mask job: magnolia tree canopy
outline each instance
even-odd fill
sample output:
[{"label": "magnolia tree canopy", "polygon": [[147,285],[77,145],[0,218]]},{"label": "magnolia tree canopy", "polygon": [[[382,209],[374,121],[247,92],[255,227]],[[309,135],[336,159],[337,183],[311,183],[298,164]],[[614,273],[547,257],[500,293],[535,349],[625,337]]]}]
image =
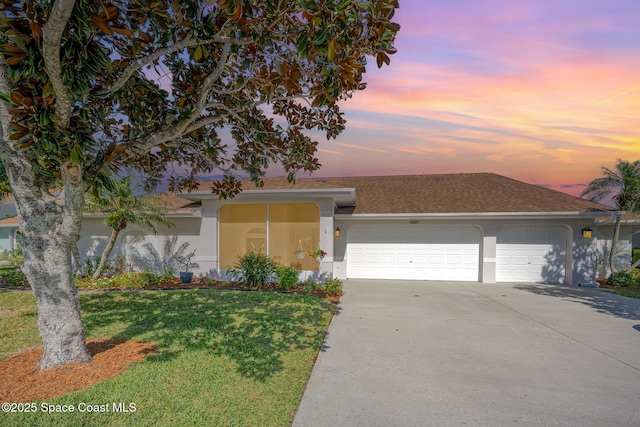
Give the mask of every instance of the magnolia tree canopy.
[{"label": "magnolia tree canopy", "polygon": [[[194,187],[196,174],[224,170],[227,179],[215,188],[226,195],[239,191],[233,171],[245,171],[258,182],[269,162],[281,162],[292,180],[296,170],[312,171],[320,167],[314,155],[317,143],[304,134],[305,129],[320,129],[331,139],[344,129],[345,122],[337,104],[367,86],[362,79],[370,55],[379,67],[388,62],[399,25],[390,21],[399,2],[387,0],[369,1],[348,0],[340,1],[151,1],[137,0],[108,2],[60,0],[20,2],[3,1],[2,50],[7,66],[5,119],[10,116],[11,130],[2,145],[2,155],[25,157],[45,183],[56,186],[65,168],[79,174],[86,183],[94,183],[107,170],[127,168],[149,176],[148,184],[156,184],[177,161],[187,173],[170,179],[172,189]],[[217,135],[223,127],[229,127],[234,142],[222,141]]]},{"label": "magnolia tree canopy", "polygon": [[[314,154],[318,145],[304,131],[317,128],[333,139],[344,129],[345,122],[337,104],[365,88],[363,78],[369,58],[379,67],[389,63],[399,25],[392,21],[398,0],[219,0],[177,0],[173,1],[123,0],[55,0],[15,1],[1,0],[0,67],[0,186],[4,175],[10,186],[17,204],[25,256],[24,270],[34,291],[39,313],[39,325],[45,351],[39,366],[44,368],[69,362],[89,360],[69,256],[78,239],[86,190],[108,185],[111,171],[132,171],[144,177],[151,188],[166,176],[172,189],[193,189],[196,175],[222,170],[225,177],[212,188],[223,196],[235,195],[240,187],[234,176],[244,170],[258,185],[269,163],[281,163],[292,181],[298,170],[313,171],[320,166]],[[223,141],[219,136],[223,127],[232,136]],[[171,174],[175,166],[184,174]]]}]

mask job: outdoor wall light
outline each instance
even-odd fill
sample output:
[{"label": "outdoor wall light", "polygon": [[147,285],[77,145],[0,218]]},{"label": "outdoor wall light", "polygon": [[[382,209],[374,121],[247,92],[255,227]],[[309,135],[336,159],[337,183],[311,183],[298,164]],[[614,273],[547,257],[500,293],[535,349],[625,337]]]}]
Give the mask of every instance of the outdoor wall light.
[{"label": "outdoor wall light", "polygon": [[341,235],[341,231],[339,227],[336,227],[334,234],[335,237],[340,237]]},{"label": "outdoor wall light", "polygon": [[582,229],[582,234],[583,238],[592,238],[592,231],[588,226]]}]

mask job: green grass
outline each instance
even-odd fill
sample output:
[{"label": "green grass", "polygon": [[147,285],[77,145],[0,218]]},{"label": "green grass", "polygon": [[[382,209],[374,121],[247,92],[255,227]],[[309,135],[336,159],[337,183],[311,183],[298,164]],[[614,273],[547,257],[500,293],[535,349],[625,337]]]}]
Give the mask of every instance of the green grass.
[{"label": "green grass", "polygon": [[[137,410],[132,413],[14,414],[0,413],[0,426],[45,425],[75,426],[96,425],[173,426],[177,425],[284,426],[291,424],[312,367],[313,359],[320,346],[334,308],[326,301],[307,295],[206,290],[182,291],[126,292],[80,295],[82,310],[89,339],[107,336],[155,343],[158,352],[115,378],[98,383],[85,390],[47,400],[46,404],[77,405],[82,402],[95,404],[134,403]],[[35,304],[31,292],[0,293],[0,358],[5,358],[17,349],[37,343]]]},{"label": "green grass", "polygon": [[614,294],[632,298],[640,299],[640,289],[626,290],[625,290],[608,289],[607,291]]}]

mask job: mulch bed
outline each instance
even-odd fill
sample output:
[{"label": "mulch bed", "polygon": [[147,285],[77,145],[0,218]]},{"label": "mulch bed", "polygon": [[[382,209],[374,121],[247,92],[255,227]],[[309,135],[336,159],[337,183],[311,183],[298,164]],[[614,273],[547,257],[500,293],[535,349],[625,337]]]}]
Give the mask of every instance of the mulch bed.
[{"label": "mulch bed", "polygon": [[55,396],[86,388],[95,383],[118,375],[134,363],[143,361],[146,356],[153,352],[153,345],[132,340],[125,341],[108,338],[88,341],[87,346],[94,359],[88,363],[74,363],[45,370],[40,370],[37,365],[37,361],[42,357],[43,351],[41,345],[24,350],[6,360],[0,361],[0,394],[0,402],[29,402],[48,399]]}]

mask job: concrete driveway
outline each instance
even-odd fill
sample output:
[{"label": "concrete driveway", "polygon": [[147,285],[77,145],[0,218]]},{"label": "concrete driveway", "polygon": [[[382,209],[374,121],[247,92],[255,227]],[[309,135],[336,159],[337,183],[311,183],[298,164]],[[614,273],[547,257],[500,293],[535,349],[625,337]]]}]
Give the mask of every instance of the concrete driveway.
[{"label": "concrete driveway", "polygon": [[458,283],[351,280],[345,282],[345,295],[333,320],[295,419],[294,426],[500,426],[504,425],[567,426],[640,426],[640,301],[607,294],[600,290],[555,285]]}]

